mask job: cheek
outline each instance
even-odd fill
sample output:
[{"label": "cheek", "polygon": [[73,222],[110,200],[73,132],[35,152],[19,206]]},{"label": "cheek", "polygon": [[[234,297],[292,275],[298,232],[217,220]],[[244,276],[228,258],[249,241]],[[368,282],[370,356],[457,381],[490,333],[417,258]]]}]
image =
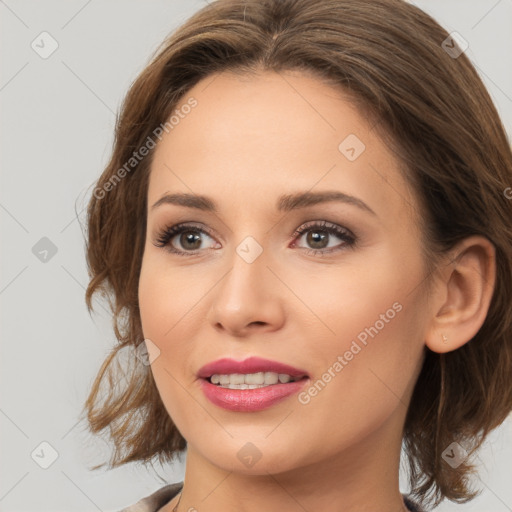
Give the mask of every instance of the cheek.
[{"label": "cheek", "polygon": [[320,266],[312,272],[311,267],[298,271],[295,267],[289,270],[284,267],[280,269],[280,275],[294,293],[286,298],[286,306],[292,313],[291,322],[299,325],[307,321],[308,325],[301,326],[309,330],[304,350],[314,338],[325,340],[315,346],[315,350],[325,348],[328,353],[333,350],[339,352],[349,348],[352,340],[358,339],[363,343],[376,336],[387,338],[389,343],[400,339],[397,335],[405,326],[402,321],[406,315],[399,310],[423,307],[412,292],[422,280],[424,272],[421,258],[415,246],[405,250],[398,251],[391,244],[351,253],[338,264]]},{"label": "cheek", "polygon": [[[383,251],[374,261],[333,272],[320,288],[318,279],[308,295],[308,303],[322,322],[303,330],[306,341],[299,350],[315,371],[312,385],[302,397],[302,404],[315,413],[309,415],[318,428],[325,429],[326,424],[333,425],[331,435],[338,436],[340,424],[346,427],[341,431],[357,434],[353,427],[372,429],[398,407],[405,407],[421,361],[424,347],[425,301],[420,286],[423,276],[423,265],[420,257],[410,253],[402,260],[390,250],[386,255]],[[306,293],[306,285],[301,293]]]},{"label": "cheek", "polygon": [[143,260],[139,282],[138,292],[140,313],[144,335],[147,338],[163,341],[172,339],[173,332],[180,323],[194,313],[193,306],[204,294],[205,289],[197,271],[192,279],[190,273],[181,268],[173,268],[169,263],[168,257],[163,250],[155,254],[155,250],[150,248]]},{"label": "cheek", "polygon": [[195,379],[191,364],[194,354],[194,346],[188,341],[194,336],[193,330],[198,324],[199,319],[195,317],[196,311],[193,307],[204,293],[205,288],[201,284],[201,279],[193,279],[197,286],[192,287],[190,278],[183,269],[173,270],[168,263],[165,254],[156,254],[149,251],[149,256],[145,255],[142,265],[138,290],[140,314],[144,338],[155,344],[158,350],[158,355],[151,364],[151,369],[157,387],[166,409],[179,429],[183,422],[182,418],[187,412],[186,403],[190,401],[190,395],[183,389],[190,389]]}]

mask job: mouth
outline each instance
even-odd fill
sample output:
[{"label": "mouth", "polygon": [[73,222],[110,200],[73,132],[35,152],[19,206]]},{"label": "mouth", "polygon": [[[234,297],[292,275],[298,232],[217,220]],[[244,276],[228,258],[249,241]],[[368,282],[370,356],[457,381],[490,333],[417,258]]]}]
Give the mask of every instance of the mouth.
[{"label": "mouth", "polygon": [[253,356],[240,361],[230,358],[222,358],[204,365],[197,373],[198,377],[206,380],[210,383],[215,385],[232,389],[252,389],[279,384],[285,384],[303,379],[309,377],[306,371],[294,367],[280,362]]},{"label": "mouth", "polygon": [[210,402],[219,407],[232,412],[255,412],[264,410],[277,405],[281,402],[299,393],[307,384],[309,377],[303,373],[294,375],[270,371],[249,373],[214,373],[199,379],[201,389],[204,395]]},{"label": "mouth", "polygon": [[238,361],[230,358],[219,359],[205,365],[197,372],[202,391],[207,399],[215,405],[233,412],[257,412],[276,405],[301,391],[306,385],[310,377],[305,371],[281,362],[255,357],[250,357],[242,361]]}]

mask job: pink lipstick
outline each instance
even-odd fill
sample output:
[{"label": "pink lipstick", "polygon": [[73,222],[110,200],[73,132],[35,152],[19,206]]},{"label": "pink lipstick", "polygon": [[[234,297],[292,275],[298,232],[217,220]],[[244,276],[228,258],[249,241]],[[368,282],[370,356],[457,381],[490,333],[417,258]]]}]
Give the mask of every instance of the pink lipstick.
[{"label": "pink lipstick", "polygon": [[207,398],[214,404],[227,410],[243,412],[253,412],[265,409],[299,392],[309,382],[309,376],[305,371],[286,364],[257,357],[251,357],[242,361],[225,358],[204,365],[198,372],[201,388]]}]

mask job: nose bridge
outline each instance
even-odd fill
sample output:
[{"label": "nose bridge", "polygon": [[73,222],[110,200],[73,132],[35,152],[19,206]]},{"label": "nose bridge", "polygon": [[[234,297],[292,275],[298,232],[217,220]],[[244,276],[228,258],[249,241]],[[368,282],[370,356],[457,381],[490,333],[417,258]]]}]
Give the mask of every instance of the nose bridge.
[{"label": "nose bridge", "polygon": [[232,285],[238,286],[239,283],[242,287],[248,285],[254,286],[253,295],[259,291],[270,296],[267,286],[274,286],[276,278],[266,266],[275,267],[271,248],[272,242],[272,235],[276,231],[271,229],[276,220],[268,214],[269,204],[258,204],[262,202],[259,198],[254,204],[250,199],[244,202],[237,202],[233,205],[232,214],[235,221],[232,225],[232,229],[230,235],[233,242],[233,252],[230,260],[232,268],[229,278]]},{"label": "nose bridge", "polygon": [[231,255],[232,271],[241,272],[247,279],[254,273],[263,273],[268,271],[265,266],[266,261],[268,264],[269,250],[268,243],[269,239],[265,208],[260,205],[253,203],[251,199],[241,200],[242,197],[247,197],[247,193],[242,194],[237,194],[238,198],[235,202],[231,204],[230,217],[235,220],[231,223],[229,246],[233,248],[233,252]]},{"label": "nose bridge", "polygon": [[243,330],[250,324],[279,324],[282,316],[282,311],[277,298],[277,287],[272,273],[267,267],[270,253],[251,235],[247,235],[235,246],[230,262],[230,269],[221,281],[213,296],[209,317],[211,322],[216,325],[220,325],[232,333]]},{"label": "nose bridge", "polygon": [[243,302],[248,303],[252,297],[257,295],[263,291],[268,278],[271,274],[267,268],[268,260],[268,251],[265,251],[263,247],[253,236],[249,235],[244,237],[240,243],[235,246],[231,261],[231,269],[222,287],[235,302]]}]

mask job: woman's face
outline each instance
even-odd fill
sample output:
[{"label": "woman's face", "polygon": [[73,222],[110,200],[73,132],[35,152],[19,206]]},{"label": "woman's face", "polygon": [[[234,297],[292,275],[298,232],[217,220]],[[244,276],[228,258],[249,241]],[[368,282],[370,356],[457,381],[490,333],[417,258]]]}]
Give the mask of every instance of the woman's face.
[{"label": "woman's face", "polygon": [[[286,72],[242,77],[227,73],[211,76],[197,84],[181,101],[171,127],[156,147],[149,181],[147,235],[140,278],[139,297],[143,332],[154,358],[151,368],[165,407],[188,444],[189,453],[226,470],[256,474],[285,471],[332,458],[353,464],[356,457],[399,448],[402,426],[410,396],[422,359],[428,311],[424,287],[426,275],[421,250],[417,200],[406,185],[391,151],[341,93],[307,74]],[[300,382],[269,385],[275,377],[269,365],[264,388],[228,390],[197,376],[203,366],[225,357],[241,361],[253,356],[289,365],[307,374]],[[186,193],[190,204],[167,197]],[[165,233],[178,224],[186,227],[182,233]],[[237,373],[220,368],[214,374]]]}]

